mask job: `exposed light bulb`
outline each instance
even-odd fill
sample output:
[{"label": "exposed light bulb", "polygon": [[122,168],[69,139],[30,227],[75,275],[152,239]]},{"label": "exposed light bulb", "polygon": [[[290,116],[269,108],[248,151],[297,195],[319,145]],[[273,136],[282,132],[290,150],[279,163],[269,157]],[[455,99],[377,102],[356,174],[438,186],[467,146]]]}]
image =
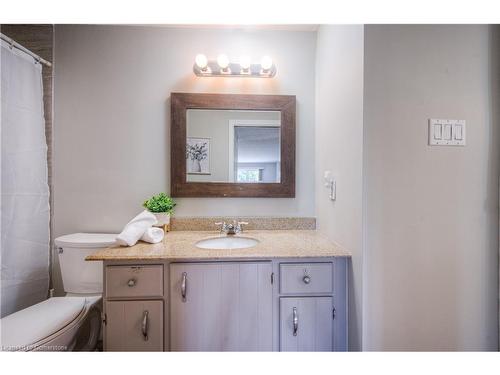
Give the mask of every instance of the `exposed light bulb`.
[{"label": "exposed light bulb", "polygon": [[272,67],[273,63],[272,59],[268,56],[263,56],[261,60],[261,65],[263,70],[267,71]]},{"label": "exposed light bulb", "polygon": [[229,66],[229,60],[226,54],[220,54],[217,59],[217,62],[220,68],[224,70]]},{"label": "exposed light bulb", "polygon": [[247,70],[250,68],[250,58],[247,56],[242,56],[240,59],[240,65],[242,69],[246,71]]},{"label": "exposed light bulb", "polygon": [[208,62],[208,61],[207,57],[203,54],[198,54],[197,56],[196,54],[195,61],[196,65],[202,70],[206,69]]}]

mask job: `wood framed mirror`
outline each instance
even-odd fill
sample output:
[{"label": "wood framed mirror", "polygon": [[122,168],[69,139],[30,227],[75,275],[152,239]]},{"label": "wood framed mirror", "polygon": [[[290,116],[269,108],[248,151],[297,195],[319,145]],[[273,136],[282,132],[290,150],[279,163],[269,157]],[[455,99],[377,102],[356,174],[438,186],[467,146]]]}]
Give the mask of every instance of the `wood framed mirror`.
[{"label": "wood framed mirror", "polygon": [[186,93],[171,93],[171,196],[176,197],[274,197],[291,198],[295,197],[295,125],[296,101],[295,96],[272,95],[206,94]]}]

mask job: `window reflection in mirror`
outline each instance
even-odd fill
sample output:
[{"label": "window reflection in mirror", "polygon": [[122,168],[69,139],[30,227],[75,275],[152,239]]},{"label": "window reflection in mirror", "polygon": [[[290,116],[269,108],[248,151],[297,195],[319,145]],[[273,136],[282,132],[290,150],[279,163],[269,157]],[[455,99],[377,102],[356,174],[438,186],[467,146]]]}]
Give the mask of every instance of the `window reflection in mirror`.
[{"label": "window reflection in mirror", "polygon": [[236,177],[235,182],[242,183],[280,183],[280,130],[279,126],[246,125],[240,125],[234,127],[234,165]]},{"label": "window reflection in mirror", "polygon": [[186,164],[187,182],[223,182],[246,183],[280,183],[280,111],[214,110],[188,109],[187,114]]}]

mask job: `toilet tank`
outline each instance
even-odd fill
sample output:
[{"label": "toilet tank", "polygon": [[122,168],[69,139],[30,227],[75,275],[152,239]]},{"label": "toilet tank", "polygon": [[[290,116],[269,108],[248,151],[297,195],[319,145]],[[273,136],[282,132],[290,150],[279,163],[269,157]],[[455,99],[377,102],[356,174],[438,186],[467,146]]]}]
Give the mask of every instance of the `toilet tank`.
[{"label": "toilet tank", "polygon": [[54,242],[57,249],[61,271],[64,289],[66,293],[101,294],[103,289],[103,278],[102,261],[85,261],[86,257],[100,249],[114,245],[117,234],[99,233],[75,233],[56,238]]}]

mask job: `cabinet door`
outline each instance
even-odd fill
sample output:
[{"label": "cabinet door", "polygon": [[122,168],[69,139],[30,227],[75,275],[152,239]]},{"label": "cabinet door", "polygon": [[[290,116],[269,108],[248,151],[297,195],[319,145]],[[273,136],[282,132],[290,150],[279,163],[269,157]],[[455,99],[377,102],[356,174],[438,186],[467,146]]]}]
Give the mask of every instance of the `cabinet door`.
[{"label": "cabinet door", "polygon": [[272,351],[272,289],[271,278],[272,268],[270,263],[213,263],[211,264],[171,264],[170,269],[170,342],[172,351]]},{"label": "cabinet door", "polygon": [[107,351],[163,351],[163,301],[106,301],[106,313],[105,342]]},{"label": "cabinet door", "polygon": [[283,297],[280,300],[280,351],[332,351],[333,347],[333,316],[332,297],[303,297],[299,298]]}]

